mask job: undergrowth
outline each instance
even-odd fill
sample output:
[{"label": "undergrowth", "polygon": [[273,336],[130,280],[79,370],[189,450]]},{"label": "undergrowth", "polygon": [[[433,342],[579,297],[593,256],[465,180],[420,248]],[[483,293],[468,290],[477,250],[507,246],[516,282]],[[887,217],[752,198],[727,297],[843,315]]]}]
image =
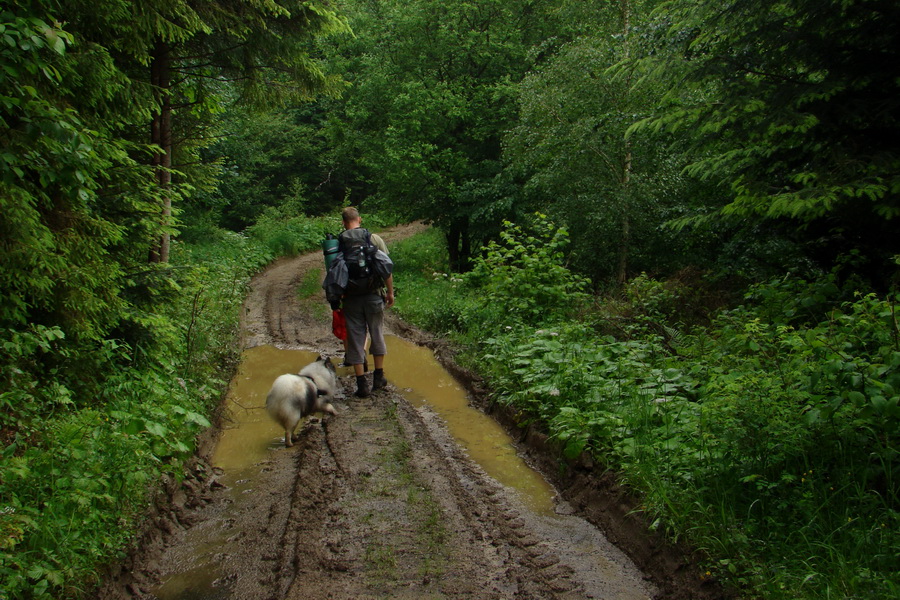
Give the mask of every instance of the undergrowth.
[{"label": "undergrowth", "polygon": [[[397,286],[411,293],[398,296],[397,309],[418,326],[453,337],[462,348],[466,363],[486,377],[498,401],[517,407],[526,422],[541,422],[569,459],[588,451],[643,496],[649,522],[708,555],[706,570],[750,598],[892,598],[900,596],[900,337],[896,313],[898,295],[878,296],[841,288],[831,275],[810,283],[788,277],[751,287],[742,302],[701,319],[686,320],[686,300],[698,292],[678,282],[636,277],[619,294],[587,303],[576,276],[566,273],[551,228],[540,218],[532,235],[510,225],[503,246],[487,248],[470,276],[447,274],[439,238],[434,231],[398,244],[392,251],[397,267]],[[558,280],[538,291],[552,296],[531,305],[537,280],[552,273]]]},{"label": "undergrowth", "polygon": [[[102,565],[122,558],[164,473],[177,481],[182,477],[184,461],[193,455],[195,436],[209,425],[208,416],[219,401],[240,354],[235,342],[240,311],[251,275],[280,255],[317,249],[326,228],[339,228],[339,219],[314,219],[267,216],[245,234],[209,229],[189,243],[174,242],[171,263],[139,274],[132,281],[131,313],[104,339],[82,341],[78,346],[57,327],[34,326],[22,332],[4,332],[0,368],[4,381],[0,397],[0,599],[53,599],[90,597]],[[69,363],[91,366],[81,369],[64,368]]]}]

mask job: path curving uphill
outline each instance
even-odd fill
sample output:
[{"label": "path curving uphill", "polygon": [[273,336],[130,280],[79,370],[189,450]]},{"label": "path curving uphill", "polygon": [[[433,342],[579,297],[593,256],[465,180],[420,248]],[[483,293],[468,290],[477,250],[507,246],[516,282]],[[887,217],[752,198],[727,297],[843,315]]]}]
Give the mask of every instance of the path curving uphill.
[{"label": "path curving uphill", "polygon": [[[216,564],[216,578],[206,584],[204,595],[185,593],[182,598],[268,600],[397,598],[402,599],[618,599],[714,597],[676,583],[659,569],[639,570],[624,553],[607,542],[598,529],[574,513],[596,504],[590,501],[560,502],[559,518],[533,515],[468,457],[451,438],[440,419],[427,408],[414,408],[391,386],[363,400],[352,396],[353,380],[344,376],[345,399],[337,404],[338,416],[309,419],[293,449],[273,450],[238,495],[218,484],[216,473],[201,456],[184,484],[173,487],[133,556],[102,585],[97,596],[103,600],[153,599],[160,582],[176,576],[186,579],[185,590],[203,573],[191,571],[199,556]],[[321,252],[277,261],[253,279],[242,318],[242,342],[245,349],[265,344],[310,350],[339,358],[343,351],[330,330],[330,313],[320,296],[301,300],[295,291],[309,271],[322,268]],[[419,223],[389,229],[381,234],[388,244],[425,229]],[[422,343],[422,334],[391,318],[393,333]],[[674,561],[656,551],[659,561]],[[387,364],[389,372],[403,365]]]}]

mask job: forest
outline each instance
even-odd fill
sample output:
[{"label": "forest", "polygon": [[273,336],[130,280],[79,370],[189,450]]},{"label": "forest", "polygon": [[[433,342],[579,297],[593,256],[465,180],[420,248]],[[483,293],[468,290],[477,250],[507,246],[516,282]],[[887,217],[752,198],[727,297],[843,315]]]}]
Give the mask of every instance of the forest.
[{"label": "forest", "polygon": [[704,555],[707,574],[746,598],[894,598],[900,595],[900,332],[896,313],[900,281],[900,4],[888,0],[212,0],[1,0],[0,22],[0,598],[87,598],[105,565],[122,558],[161,479],[180,477],[238,362],[237,321],[249,278],[279,256],[315,251],[326,233],[338,233],[340,208],[358,205],[369,228],[423,219],[432,229],[396,247],[397,311],[410,322],[454,341],[461,361],[486,379],[497,402],[516,407],[525,423],[541,423],[569,459],[588,453],[642,496],[652,525]]}]

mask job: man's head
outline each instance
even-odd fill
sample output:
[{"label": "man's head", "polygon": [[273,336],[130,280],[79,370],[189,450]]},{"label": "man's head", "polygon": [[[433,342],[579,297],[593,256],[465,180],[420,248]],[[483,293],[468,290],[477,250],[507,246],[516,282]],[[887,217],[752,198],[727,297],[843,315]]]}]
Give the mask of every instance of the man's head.
[{"label": "man's head", "polygon": [[345,229],[352,229],[360,226],[361,218],[358,210],[353,207],[347,207],[342,212],[342,219]]}]

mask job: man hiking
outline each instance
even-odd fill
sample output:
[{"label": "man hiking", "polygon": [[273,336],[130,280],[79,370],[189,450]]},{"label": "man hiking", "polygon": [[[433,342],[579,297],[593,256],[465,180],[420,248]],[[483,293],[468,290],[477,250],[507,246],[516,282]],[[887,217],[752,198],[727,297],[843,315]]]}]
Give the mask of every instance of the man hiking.
[{"label": "man hiking", "polygon": [[[361,218],[356,208],[348,207],[343,210],[342,215],[344,230],[339,236],[339,252],[323,284],[327,297],[333,309],[338,302],[342,306],[346,324],[347,344],[345,362],[353,366],[356,377],[357,389],[355,393],[356,397],[367,397],[371,391],[379,390],[387,385],[383,367],[386,348],[383,332],[384,310],[394,304],[392,264],[387,255],[387,247],[381,237],[361,227]],[[364,366],[366,354],[365,346],[367,335],[371,338],[370,351],[374,358],[374,372],[371,388],[366,379]]]}]

